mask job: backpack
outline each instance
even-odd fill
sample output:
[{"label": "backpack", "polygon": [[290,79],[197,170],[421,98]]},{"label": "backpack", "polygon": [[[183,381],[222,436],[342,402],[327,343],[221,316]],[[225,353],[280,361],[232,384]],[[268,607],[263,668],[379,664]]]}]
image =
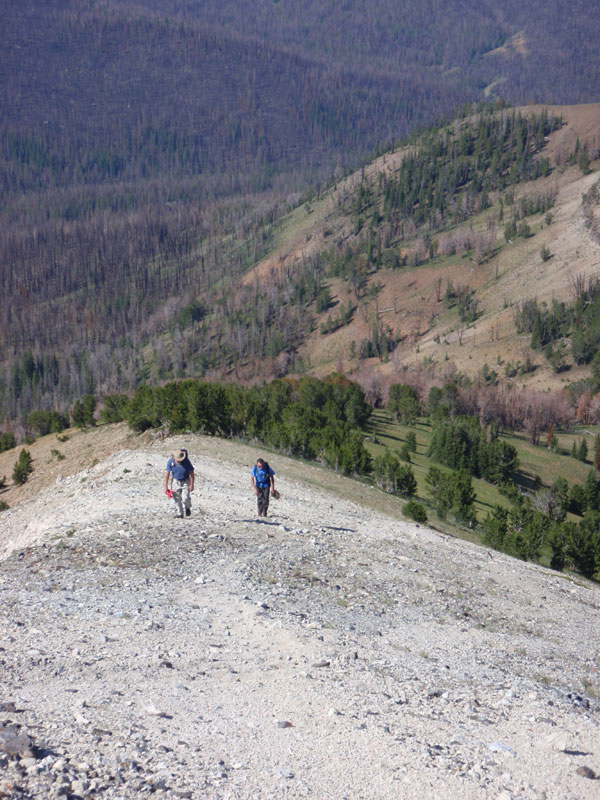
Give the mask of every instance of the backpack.
[{"label": "backpack", "polygon": [[171,459],[170,471],[173,479],[179,481],[184,481],[188,478],[191,471],[190,468],[190,463],[187,456],[187,451],[186,453],[186,458],[182,462],[178,462],[173,459]]},{"label": "backpack", "polygon": [[266,486],[270,486],[270,482],[271,470],[269,466],[268,462],[265,461],[262,469],[256,468],[255,480],[257,484],[265,484]]}]

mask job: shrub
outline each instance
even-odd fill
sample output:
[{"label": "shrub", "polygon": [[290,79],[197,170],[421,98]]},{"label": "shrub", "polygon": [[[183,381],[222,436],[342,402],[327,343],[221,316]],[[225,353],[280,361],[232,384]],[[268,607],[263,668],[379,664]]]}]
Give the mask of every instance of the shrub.
[{"label": "shrub", "polygon": [[60,433],[68,426],[68,422],[66,418],[55,411],[49,411],[37,410],[31,412],[27,419],[27,423],[30,428],[40,436],[44,436],[50,433]]},{"label": "shrub", "polygon": [[406,434],[405,443],[406,447],[408,448],[409,452],[416,453],[417,451],[416,435],[414,431],[410,431]]},{"label": "shrub", "polygon": [[15,448],[16,446],[16,439],[14,433],[9,431],[5,433],[0,434],[0,452]]},{"label": "shrub", "polygon": [[4,511],[9,509],[10,507],[4,500],[0,500],[0,511]]},{"label": "shrub", "polygon": [[103,399],[103,407],[100,413],[100,420],[104,423],[115,423],[120,422],[126,419],[129,399],[125,394],[115,394],[113,395],[106,395]]},{"label": "shrub", "polygon": [[418,522],[423,523],[427,522],[427,514],[424,506],[420,503],[414,500],[410,500],[403,506],[402,510],[404,515]]},{"label": "shrub", "polygon": [[416,419],[421,413],[421,407],[415,391],[411,386],[404,384],[393,384],[390,388],[388,397],[387,408],[394,416],[396,420],[400,419],[403,424],[411,425],[415,423]]},{"label": "shrub", "polygon": [[24,484],[33,470],[32,463],[32,459],[29,451],[22,449],[18,459],[14,466],[12,477],[15,484],[20,486]]},{"label": "shrub", "polygon": [[72,418],[74,424],[81,428],[93,427],[95,424],[94,414],[96,406],[96,399],[92,394],[87,394],[75,403],[72,410]]}]

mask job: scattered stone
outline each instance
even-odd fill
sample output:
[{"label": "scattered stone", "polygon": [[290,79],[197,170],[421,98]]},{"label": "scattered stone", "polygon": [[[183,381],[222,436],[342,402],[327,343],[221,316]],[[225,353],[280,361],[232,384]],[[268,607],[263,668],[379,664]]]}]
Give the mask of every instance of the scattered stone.
[{"label": "scattered stone", "polygon": [[277,727],[282,729],[289,728],[293,727],[292,723],[288,721],[280,721],[277,723]]},{"label": "scattered stone", "polygon": [[575,773],[582,777],[593,780],[597,780],[599,778],[594,771],[590,768],[586,766],[582,766],[577,769]]},{"label": "scattered stone", "polygon": [[495,752],[501,752],[506,753],[512,757],[517,756],[514,750],[508,746],[501,743],[493,742],[487,745],[488,750]]},{"label": "scattered stone", "polygon": [[293,771],[292,770],[284,769],[280,769],[279,771],[278,769],[278,774],[282,777],[286,779],[293,779],[295,776]]},{"label": "scattered stone", "polygon": [[8,724],[7,726],[0,729],[0,752],[13,756],[17,755],[21,756],[26,755],[30,755],[33,744],[32,739],[25,733],[20,731],[20,726],[13,724]]},{"label": "scattered stone", "polygon": [[108,730],[96,727],[92,728],[92,734],[95,736],[101,737],[106,736],[112,736],[112,732]]}]

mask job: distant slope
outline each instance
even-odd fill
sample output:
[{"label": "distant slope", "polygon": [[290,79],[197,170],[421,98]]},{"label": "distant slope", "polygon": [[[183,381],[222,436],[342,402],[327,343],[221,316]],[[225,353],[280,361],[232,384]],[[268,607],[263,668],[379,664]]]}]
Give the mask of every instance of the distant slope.
[{"label": "distant slope", "polygon": [[[522,181],[491,193],[488,208],[467,214],[462,222],[441,221],[438,228],[411,223],[400,237],[381,216],[384,205],[382,182],[394,182],[409,148],[385,155],[343,182],[317,202],[290,218],[280,237],[281,244],[244,279],[246,283],[273,281],[273,276],[293,274],[304,261],[320,258],[329,299],[326,309],[317,312],[313,331],[300,349],[300,358],[319,374],[341,369],[368,383],[376,373],[384,383],[408,369],[440,376],[451,369],[477,380],[485,363],[504,380],[511,367],[531,360],[535,369],[519,376],[518,381],[541,388],[556,387],[589,375],[589,367],[570,364],[569,371],[556,373],[541,353],[530,350],[530,336],[517,333],[514,312],[521,300],[534,299],[550,304],[553,299],[574,302],[574,279],[596,280],[600,270],[600,245],[584,214],[582,196],[600,181],[593,169],[586,175],[571,157],[579,143],[597,157],[600,140],[600,103],[573,107],[526,107],[524,115],[547,113],[563,120],[564,124],[547,138],[539,157],[549,159],[550,174],[532,181]],[[505,225],[521,206],[521,199],[552,198],[547,217],[540,212],[524,215],[533,235],[506,240]],[[451,286],[471,294],[478,307],[473,321],[461,321],[457,299],[448,302],[447,293]],[[361,344],[376,347],[376,334],[387,331],[393,346],[389,353],[360,353]],[[427,239],[438,243],[435,257],[421,255],[419,266],[413,266],[417,253]],[[331,325],[348,302],[354,308],[348,323]],[[364,227],[356,231],[357,196],[369,197],[361,211]],[[380,249],[380,258],[369,254],[369,245]],[[539,254],[545,247],[552,256],[545,262]],[[482,252],[486,242],[492,242],[489,253]],[[347,267],[340,268],[339,259],[346,260]],[[449,252],[451,244],[463,249]]]},{"label": "distant slope", "polygon": [[[514,0],[444,0],[419,0],[415,2],[392,0],[293,0],[136,0],[136,4],[162,12],[169,11],[182,19],[200,21],[228,30],[242,30],[260,42],[276,43],[315,59],[343,65],[355,72],[420,77],[437,74],[448,84],[467,87],[479,93],[483,89],[517,104],[533,101],[548,103],[573,103],[594,102],[600,95],[600,76],[596,68],[600,44],[600,21],[590,0],[534,0],[524,3]],[[130,0],[118,0],[124,6],[131,5]]]},{"label": "distant slope", "polygon": [[[0,272],[4,293],[0,311],[0,414],[16,417],[36,406],[65,408],[83,393],[133,389],[139,382],[194,375],[233,373],[239,380],[310,368],[312,357],[319,369],[346,356],[327,337],[305,346],[314,329],[316,304],[328,306],[321,283],[327,271],[319,259],[334,241],[334,231],[346,225],[354,178],[342,179],[370,155],[461,106],[466,114],[480,98],[581,100],[597,96],[597,19],[589,19],[584,3],[547,5],[531,4],[521,9],[511,0],[492,5],[469,2],[398,4],[389,0],[362,2],[227,2],[50,0],[46,2],[0,0],[0,10],[9,21],[0,31]],[[326,195],[343,213],[311,241],[307,238],[330,213],[320,200],[332,183],[338,188]],[[266,285],[254,279],[285,263],[287,271]],[[289,236],[297,236],[294,260],[280,250]],[[308,224],[303,243],[296,234]]]}]

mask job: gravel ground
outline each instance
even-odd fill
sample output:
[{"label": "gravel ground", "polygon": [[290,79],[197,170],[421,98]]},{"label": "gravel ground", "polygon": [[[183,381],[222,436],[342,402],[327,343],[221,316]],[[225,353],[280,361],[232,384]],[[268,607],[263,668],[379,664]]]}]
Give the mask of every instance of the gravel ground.
[{"label": "gravel ground", "polygon": [[[373,509],[379,495],[368,506],[358,500],[367,490],[316,468],[269,454],[282,496],[266,519],[257,520],[248,472],[257,452],[241,445],[201,437],[151,442],[144,449],[120,450],[89,469],[62,478],[2,515],[0,577],[0,798],[332,798],[402,798],[589,799],[600,796],[600,665],[599,652],[600,590],[594,585],[523,563]],[[192,517],[179,521],[161,491],[162,473],[170,450],[187,445],[198,475]]]}]

